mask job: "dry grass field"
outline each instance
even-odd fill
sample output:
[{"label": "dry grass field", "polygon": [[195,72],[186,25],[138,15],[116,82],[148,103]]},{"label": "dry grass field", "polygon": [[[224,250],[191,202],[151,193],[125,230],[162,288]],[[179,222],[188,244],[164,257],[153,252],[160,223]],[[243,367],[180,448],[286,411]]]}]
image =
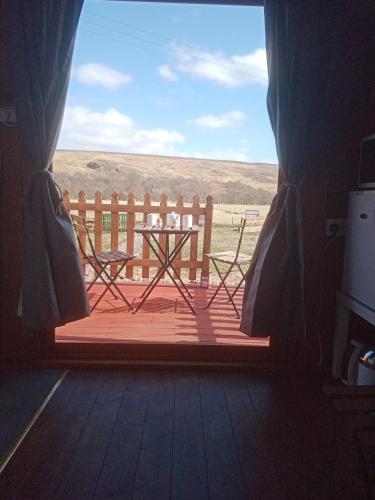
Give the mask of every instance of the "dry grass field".
[{"label": "dry grass field", "polygon": [[95,191],[101,191],[104,198],[109,199],[113,191],[119,192],[120,198],[125,200],[128,192],[134,192],[136,199],[142,199],[145,192],[150,192],[155,200],[160,199],[160,194],[165,193],[170,200],[175,200],[178,194],[182,193],[186,201],[191,201],[194,194],[198,194],[203,201],[209,193],[213,196],[215,203],[264,205],[269,204],[276,189],[278,168],[274,164],[256,164],[226,161],[117,153],[58,150],[55,155],[53,164],[56,181],[63,188],[71,192],[72,196],[80,189],[84,190],[88,198],[93,198]]},{"label": "dry grass field", "polygon": [[[152,192],[153,204],[157,205],[161,194],[166,192],[171,208],[175,204],[176,194],[183,193],[185,205],[189,206],[194,194],[198,194],[203,204],[207,195],[211,194],[214,199],[214,207],[211,251],[215,252],[236,249],[239,234],[238,227],[246,209],[258,209],[261,221],[268,212],[271,199],[276,191],[277,177],[277,166],[268,164],[250,164],[237,162],[184,158],[178,158],[116,153],[105,153],[81,151],[57,151],[54,160],[54,171],[56,180],[62,189],[70,191],[72,200],[76,198],[79,190],[85,191],[87,201],[92,201],[95,191],[101,191],[104,199],[110,199],[112,192],[117,191],[125,202],[128,192],[134,192],[138,203],[142,203],[144,192]],[[262,226],[258,226],[245,233],[242,245],[242,252],[252,254]],[[119,232],[119,248],[126,248],[126,232]],[[103,249],[110,249],[110,233],[103,233]],[[141,269],[135,269],[135,279],[140,279]],[[236,282],[240,275],[234,272],[231,282]],[[189,246],[184,251],[183,258],[188,258]],[[200,243],[198,258],[202,258],[202,247]],[[137,214],[137,221],[142,223],[142,214]],[[216,281],[212,268],[211,283]],[[202,242],[202,227],[199,241]],[[182,272],[186,279],[188,272]],[[88,218],[94,215],[87,212]]]}]

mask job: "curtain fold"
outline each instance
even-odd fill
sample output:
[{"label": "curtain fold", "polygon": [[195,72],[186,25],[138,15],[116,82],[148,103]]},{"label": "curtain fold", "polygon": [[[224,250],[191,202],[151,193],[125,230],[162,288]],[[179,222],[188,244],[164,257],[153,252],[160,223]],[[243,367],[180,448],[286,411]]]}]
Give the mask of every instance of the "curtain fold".
[{"label": "curtain fold", "polygon": [[248,335],[302,337],[306,335],[305,312],[305,300],[304,237],[309,229],[304,224],[306,208],[301,197],[308,191],[313,179],[324,170],[329,171],[335,164],[335,156],[345,140],[352,139],[353,116],[363,110],[369,91],[366,81],[366,35],[363,29],[370,3],[366,0],[357,3],[344,0],[298,2],[293,0],[265,0],[266,47],[269,78],[267,101],[270,120],[274,132],[280,168],[279,188],[262,229],[246,281],[240,330]]},{"label": "curtain fold", "polygon": [[90,310],[79,256],[70,219],[62,203],[61,195],[54,182],[52,174],[48,172],[55,150],[62,121],[68,85],[76,32],[83,0],[40,0],[36,2],[25,0],[13,0],[9,9],[7,26],[11,47],[9,65],[20,136],[25,177],[29,182],[24,201],[24,218],[22,248],[21,299],[20,306],[24,330],[30,332],[42,332],[89,315]]}]

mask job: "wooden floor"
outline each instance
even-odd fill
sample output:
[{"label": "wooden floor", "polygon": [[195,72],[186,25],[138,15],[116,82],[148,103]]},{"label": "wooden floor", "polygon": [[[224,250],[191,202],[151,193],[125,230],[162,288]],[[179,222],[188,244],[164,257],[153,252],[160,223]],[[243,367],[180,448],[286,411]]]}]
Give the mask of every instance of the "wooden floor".
[{"label": "wooden floor", "polygon": [[0,369],[0,457],[5,454],[11,445],[30,420],[61,375],[62,370],[20,369]]},{"label": "wooden floor", "polygon": [[288,377],[281,374],[180,372],[167,371],[129,372],[71,372],[57,391],[10,463],[0,477],[0,498],[93,499],[125,499],[162,500],[166,499],[187,500],[209,499],[216,500],[271,500],[307,499],[315,500],[352,498],[344,477],[337,482],[336,442],[333,437],[334,427],[330,405],[316,384],[301,382],[301,376]]},{"label": "wooden floor", "polygon": [[[233,307],[228,301],[224,292],[218,295],[218,301],[214,302],[209,309],[203,309],[212,294],[214,289],[190,288],[193,298],[192,303],[198,314],[193,315],[185,303],[175,287],[166,285],[157,287],[139,311],[135,314],[131,313],[123,301],[115,300],[108,292],[90,317],[56,329],[56,342],[135,343],[157,343],[221,345],[268,346],[269,339],[251,338],[239,331],[240,322],[236,317]],[[140,285],[120,285],[123,292],[133,306],[139,303],[139,297],[146,286]],[[94,303],[95,299],[103,289],[102,285],[95,285],[90,293],[90,303]],[[236,304],[241,310],[242,290],[236,296]]]}]

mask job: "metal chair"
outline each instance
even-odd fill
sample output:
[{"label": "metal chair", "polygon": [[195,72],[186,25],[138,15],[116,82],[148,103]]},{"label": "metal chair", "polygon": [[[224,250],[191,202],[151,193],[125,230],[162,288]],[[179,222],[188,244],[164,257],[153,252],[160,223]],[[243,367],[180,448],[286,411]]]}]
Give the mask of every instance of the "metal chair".
[{"label": "metal chair", "polygon": [[[240,318],[240,315],[233,299],[240,288],[245,279],[246,275],[241,266],[245,264],[251,264],[252,256],[240,253],[241,246],[246,223],[246,218],[244,217],[241,222],[239,239],[236,251],[228,251],[206,254],[205,254],[213,263],[220,280],[219,284],[210,300],[204,309],[207,309],[212,304],[221,288],[224,287],[225,290],[238,318]],[[233,270],[239,270],[241,274],[241,280],[232,293],[231,294],[225,282]],[[218,263],[229,265],[228,270],[222,274],[218,266]]]},{"label": "metal chair", "polygon": [[[79,247],[84,261],[91,266],[95,274],[94,280],[90,284],[87,289],[88,292],[99,278],[105,286],[104,290],[91,308],[93,312],[108,290],[116,300],[119,297],[113,292],[112,286],[116,290],[121,298],[128,306],[131,311],[133,309],[131,305],[117,285],[116,280],[126,265],[134,256],[120,250],[103,252],[96,252],[90,234],[88,227],[84,218],[76,215],[71,215],[72,222],[76,234]],[[90,248],[91,254],[87,254],[80,237],[80,232],[84,230],[87,236]],[[112,277],[106,267],[117,263],[118,269]]]}]

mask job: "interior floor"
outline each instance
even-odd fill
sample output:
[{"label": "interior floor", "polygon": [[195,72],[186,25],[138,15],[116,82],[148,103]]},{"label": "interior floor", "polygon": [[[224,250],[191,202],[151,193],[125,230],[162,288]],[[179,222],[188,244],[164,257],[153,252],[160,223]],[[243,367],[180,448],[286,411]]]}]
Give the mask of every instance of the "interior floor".
[{"label": "interior floor", "polygon": [[31,419],[56,382],[57,382],[62,372],[61,370],[23,369],[0,369],[0,458],[6,454],[9,449]]},{"label": "interior floor", "polygon": [[17,498],[82,499],[88,498],[197,499],[309,499],[348,498],[346,479],[338,470],[334,412],[330,401],[323,393],[318,384],[302,380],[300,375],[287,375],[283,373],[162,371],[70,371],[0,477],[0,498]]}]

